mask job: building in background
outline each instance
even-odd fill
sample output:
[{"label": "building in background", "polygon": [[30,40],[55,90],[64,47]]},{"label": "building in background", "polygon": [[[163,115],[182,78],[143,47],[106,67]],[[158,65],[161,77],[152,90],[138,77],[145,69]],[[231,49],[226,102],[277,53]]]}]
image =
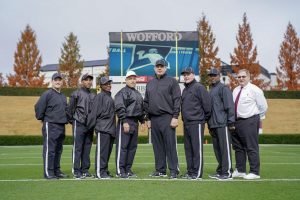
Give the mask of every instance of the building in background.
[{"label": "building in background", "polygon": [[[82,74],[88,73],[92,74],[94,78],[93,80],[93,84],[92,88],[96,88],[97,82],[95,81],[97,81],[96,77],[97,77],[105,72],[107,64],[108,64],[108,60],[104,59],[106,60],[98,60],[88,61],[84,61],[83,66]],[[45,75],[45,81],[46,83],[50,83],[49,86],[50,88],[51,86],[51,78],[53,74],[57,72],[59,68],[59,64],[47,64],[49,65],[42,66],[40,71],[41,73],[41,75]]]},{"label": "building in background", "polygon": [[[274,73],[269,73],[269,71],[262,66],[260,64],[260,68],[261,72],[259,76],[257,77],[262,80],[263,80],[264,83],[266,83],[270,82],[270,87],[266,88],[268,89],[272,89],[271,88],[277,85],[276,76],[276,74]],[[225,84],[225,85],[229,85],[230,81],[230,79],[227,75],[229,72],[229,74],[233,74],[232,66],[222,61],[221,70],[221,82]]]},{"label": "building in background", "polygon": [[269,73],[270,75],[270,85],[271,89],[278,85],[277,78],[277,77],[276,73]]}]

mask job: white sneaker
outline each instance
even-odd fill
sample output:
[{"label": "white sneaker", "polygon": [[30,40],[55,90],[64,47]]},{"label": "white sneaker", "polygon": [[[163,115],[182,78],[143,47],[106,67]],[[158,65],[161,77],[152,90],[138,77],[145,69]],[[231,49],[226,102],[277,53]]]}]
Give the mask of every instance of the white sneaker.
[{"label": "white sneaker", "polygon": [[250,173],[246,175],[242,178],[249,180],[256,179],[260,179],[260,176],[252,173]]},{"label": "white sneaker", "polygon": [[232,177],[235,178],[235,177],[239,177],[244,178],[242,177],[246,176],[246,173],[242,173],[238,172],[238,171],[236,168],[232,174]]}]

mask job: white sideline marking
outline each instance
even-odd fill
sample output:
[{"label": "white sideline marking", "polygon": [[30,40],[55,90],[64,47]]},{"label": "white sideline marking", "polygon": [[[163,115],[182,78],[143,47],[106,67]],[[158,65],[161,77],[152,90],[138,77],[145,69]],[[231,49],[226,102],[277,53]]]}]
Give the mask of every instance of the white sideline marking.
[{"label": "white sideline marking", "polygon": [[[5,157],[7,158],[0,157],[0,160],[5,160],[20,159],[42,159],[42,157],[41,156],[37,157],[13,157],[9,156],[11,157]],[[154,156],[135,156],[135,158],[154,158]],[[204,158],[215,158],[215,156],[204,156]],[[60,157],[63,159],[68,159],[71,157]],[[182,155],[177,156],[180,157],[185,158],[185,156],[184,155],[180,156]],[[114,156],[109,157],[112,159],[114,159]],[[279,156],[282,157],[284,156]]]},{"label": "white sideline marking", "polygon": [[260,179],[252,180],[236,179],[225,181],[220,181],[212,179],[191,180],[183,179],[163,179],[153,178],[137,179],[139,178],[131,179],[123,179],[114,178],[106,180],[92,179],[83,179],[79,180],[73,179],[60,179],[56,180],[36,179],[24,179],[0,180],[0,182],[37,182],[50,181],[48,182],[57,181],[153,181],[162,182],[166,181],[177,182],[202,182],[247,182],[281,182],[279,181],[286,182],[296,182],[300,181],[300,179]]},{"label": "white sideline marking", "polygon": [[[41,163],[9,163],[5,164],[0,164],[0,166],[39,166],[44,164]],[[300,163],[260,163],[263,165],[300,165]],[[134,165],[153,165],[156,163],[134,163]],[[218,163],[204,163],[204,165],[215,165]],[[69,165],[73,163],[71,163],[63,163],[60,165]],[[187,163],[178,163],[181,165],[185,164]],[[92,166],[95,163],[91,163]]]},{"label": "white sideline marking", "polygon": [[[298,144],[259,144],[260,147],[275,147],[273,146],[278,147],[278,146],[285,147],[295,147],[300,148],[300,145]],[[21,146],[0,146],[0,148],[25,148],[23,147],[30,148],[41,148],[42,150],[42,145],[23,145]],[[138,146],[142,146],[151,147],[153,146],[150,144],[138,144]],[[212,146],[212,144],[202,144],[205,146]],[[64,145],[64,147],[72,147],[72,145]],[[179,143],[181,144],[176,144],[179,146],[183,146],[183,144]],[[152,147],[151,149],[145,149],[147,152],[147,150],[151,150],[153,151]]]}]

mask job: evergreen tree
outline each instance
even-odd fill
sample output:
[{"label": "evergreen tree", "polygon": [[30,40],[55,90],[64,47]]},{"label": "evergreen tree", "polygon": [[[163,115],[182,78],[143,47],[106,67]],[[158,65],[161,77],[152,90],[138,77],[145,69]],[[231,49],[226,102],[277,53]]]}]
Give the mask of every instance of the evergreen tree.
[{"label": "evergreen tree", "polygon": [[17,44],[17,49],[14,55],[14,68],[15,74],[9,74],[7,77],[9,86],[24,87],[43,87],[48,85],[44,83],[44,75],[40,75],[40,69],[42,61],[42,58],[38,49],[36,42],[36,36],[34,32],[28,24],[25,29],[21,34],[21,38]]},{"label": "evergreen tree", "polygon": [[211,27],[209,23],[204,14],[202,14],[202,18],[199,20],[197,30],[198,28],[199,42],[199,56],[200,60],[199,61],[200,77],[200,81],[203,85],[208,86],[208,77],[207,73],[211,67],[214,67],[220,70],[221,62],[219,58],[217,58],[217,54],[219,50],[219,49],[215,44],[216,39],[215,38]]},{"label": "evergreen tree", "polygon": [[61,49],[61,56],[59,60],[59,71],[63,74],[64,78],[64,83],[66,87],[77,87],[79,79],[81,75],[81,72],[83,68],[83,60],[81,60],[80,49],[79,43],[76,36],[71,32],[65,39],[66,40],[63,44],[63,46]]},{"label": "evergreen tree", "polygon": [[281,89],[296,90],[300,90],[300,86],[299,82],[300,78],[300,44],[299,39],[295,30],[291,23],[289,23],[287,27],[286,33],[284,35],[284,39],[280,47],[280,52],[278,57],[280,65],[276,68],[277,76],[278,88]]}]

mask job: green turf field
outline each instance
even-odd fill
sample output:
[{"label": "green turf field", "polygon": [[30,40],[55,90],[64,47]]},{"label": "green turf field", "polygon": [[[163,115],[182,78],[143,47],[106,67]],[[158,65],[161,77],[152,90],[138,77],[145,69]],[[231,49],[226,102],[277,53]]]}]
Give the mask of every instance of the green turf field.
[{"label": "green turf field", "polygon": [[[123,180],[116,178],[109,180],[80,180],[68,179],[51,181],[42,179],[42,171],[41,146],[0,146],[0,199],[61,199],[65,200],[72,199],[164,199],[240,199],[253,199],[257,200],[262,199],[300,199],[300,145],[261,145],[261,175],[262,179],[253,181],[239,179],[223,182],[209,179],[208,174],[213,173],[216,166],[216,162],[211,145],[205,145],[204,148],[205,155],[204,160],[204,173],[203,180],[191,181],[182,179],[170,180],[167,178],[151,178],[147,175],[154,170],[154,163],[152,145],[139,145],[134,165],[133,170],[139,177],[135,179]],[[62,161],[62,170],[71,175],[71,146],[65,146]],[[185,158],[182,144],[178,145],[181,173],[185,173]],[[110,163],[110,171],[115,173],[114,159],[115,157],[113,153]],[[94,160],[94,146],[91,159]],[[94,172],[93,164],[90,172]]]}]

